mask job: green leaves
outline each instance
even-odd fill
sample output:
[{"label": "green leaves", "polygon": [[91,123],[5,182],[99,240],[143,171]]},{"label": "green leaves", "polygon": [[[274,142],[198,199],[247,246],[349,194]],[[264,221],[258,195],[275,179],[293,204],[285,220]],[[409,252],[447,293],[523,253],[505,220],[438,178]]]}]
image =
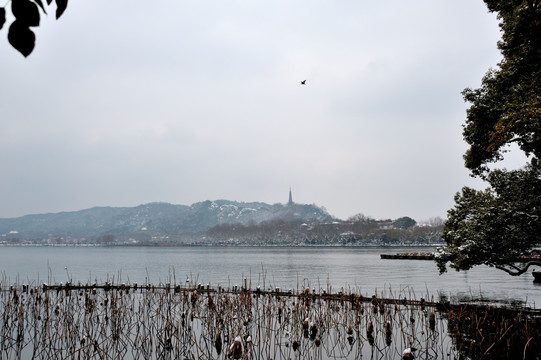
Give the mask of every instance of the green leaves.
[{"label": "green leaves", "polygon": [[[25,57],[31,54],[35,46],[35,42],[36,36],[30,27],[36,27],[40,25],[40,10],[47,14],[46,8],[42,0],[11,0],[11,9],[12,13],[15,18],[8,31],[8,40],[11,45]],[[55,0],[56,4],[56,19],[60,18],[67,8],[68,0]],[[6,12],[5,8],[0,8],[0,31],[6,21]],[[46,0],[48,7],[54,0]]]},{"label": "green leaves", "polygon": [[540,98],[541,87],[541,11],[538,2],[495,0],[484,0],[490,11],[497,13],[502,31],[502,40],[497,44],[504,57],[496,70],[489,70],[483,79],[481,87],[475,90],[467,89],[463,92],[464,100],[472,104],[468,111],[463,133],[465,141],[471,146],[465,156],[465,166],[471,170],[473,175],[486,176],[489,171],[488,163],[501,161],[509,143],[515,143],[527,155],[541,158],[541,104]]},{"label": "green leaves", "polygon": [[[457,270],[467,270],[474,266],[483,264],[497,267],[503,270],[507,267],[511,268],[513,263],[521,256],[528,254],[531,249],[541,242],[541,182],[541,167],[536,160],[522,169],[510,171],[502,170],[493,170],[487,178],[491,188],[481,191],[465,187],[460,194],[455,195],[455,207],[449,211],[442,236],[446,243],[446,247],[441,250],[436,260],[441,273],[445,271],[445,264],[449,261],[451,267]],[[514,267],[515,272],[507,271],[512,274],[520,274]]]},{"label": "green leaves", "polygon": [[[513,263],[519,256],[527,254],[533,247],[541,243],[541,131],[541,9],[538,1],[484,0],[491,12],[497,13],[503,38],[497,45],[504,57],[495,70],[489,70],[484,77],[480,88],[473,90],[468,88],[463,91],[464,101],[471,103],[463,130],[463,138],[470,146],[464,157],[465,165],[474,176],[479,176],[490,184],[490,188],[484,191],[465,188],[455,198],[455,207],[449,211],[442,236],[447,245],[439,253],[437,263],[441,273],[445,271],[446,263],[457,270],[467,270],[473,266],[483,264],[496,267],[517,276],[527,270],[527,266],[522,268]],[[493,169],[488,165],[501,161],[510,144],[515,144],[530,160],[524,169],[513,171]]]}]

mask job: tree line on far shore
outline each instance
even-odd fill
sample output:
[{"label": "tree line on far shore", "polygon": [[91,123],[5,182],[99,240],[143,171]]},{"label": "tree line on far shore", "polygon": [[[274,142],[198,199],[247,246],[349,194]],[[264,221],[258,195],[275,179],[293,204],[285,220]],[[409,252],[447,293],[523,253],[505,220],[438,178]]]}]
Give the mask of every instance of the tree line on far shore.
[{"label": "tree line on far shore", "polygon": [[404,217],[394,220],[377,220],[367,217],[354,217],[342,222],[314,223],[309,224],[300,222],[274,221],[258,225],[247,225],[233,224],[216,226],[208,230],[201,242],[226,245],[274,245],[293,246],[297,245],[310,246],[383,246],[408,245],[430,245],[442,242],[443,219],[435,218],[423,225],[418,225],[415,220],[408,217]]},{"label": "tree line on far shore", "polygon": [[5,244],[14,245],[34,244],[41,245],[99,245],[172,246],[195,245],[204,246],[208,245],[231,246],[388,246],[411,245],[423,246],[427,245],[442,244],[442,233],[444,220],[438,217],[432,218],[419,225],[413,218],[403,217],[393,220],[377,220],[360,214],[343,221],[321,222],[304,222],[298,219],[294,220],[274,220],[258,224],[254,223],[248,224],[235,223],[231,224],[219,224],[203,232],[162,235],[145,232],[118,234],[106,234],[94,238],[56,237],[29,241],[14,237],[5,240]]}]

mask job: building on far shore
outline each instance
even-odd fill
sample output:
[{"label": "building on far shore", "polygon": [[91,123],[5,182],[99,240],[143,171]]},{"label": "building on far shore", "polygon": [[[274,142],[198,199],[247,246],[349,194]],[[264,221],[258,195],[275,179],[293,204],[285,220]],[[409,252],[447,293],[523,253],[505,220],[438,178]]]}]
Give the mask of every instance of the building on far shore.
[{"label": "building on far shore", "polygon": [[292,206],[293,205],[292,194],[291,187],[289,190],[289,195],[288,206]]}]

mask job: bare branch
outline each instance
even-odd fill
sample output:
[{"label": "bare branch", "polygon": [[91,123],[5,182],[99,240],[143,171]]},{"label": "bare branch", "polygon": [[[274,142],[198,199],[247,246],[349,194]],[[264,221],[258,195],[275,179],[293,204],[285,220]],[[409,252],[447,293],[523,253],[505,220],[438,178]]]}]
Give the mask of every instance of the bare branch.
[{"label": "bare branch", "polygon": [[[531,261],[526,263],[525,263],[520,267],[517,266],[513,264],[499,265],[495,265],[495,268],[502,270],[513,276],[517,276],[521,275],[526,272],[529,268],[531,266],[541,266],[541,261]],[[510,269],[507,267],[510,267],[514,269]]]}]

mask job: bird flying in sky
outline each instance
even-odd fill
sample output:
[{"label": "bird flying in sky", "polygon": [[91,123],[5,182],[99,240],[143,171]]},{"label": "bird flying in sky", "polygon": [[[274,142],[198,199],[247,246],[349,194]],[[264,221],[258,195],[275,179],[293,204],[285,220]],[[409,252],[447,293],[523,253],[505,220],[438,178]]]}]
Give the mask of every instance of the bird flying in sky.
[{"label": "bird flying in sky", "polygon": [[301,81],[301,85],[306,85],[306,80],[302,80],[304,81]]}]

